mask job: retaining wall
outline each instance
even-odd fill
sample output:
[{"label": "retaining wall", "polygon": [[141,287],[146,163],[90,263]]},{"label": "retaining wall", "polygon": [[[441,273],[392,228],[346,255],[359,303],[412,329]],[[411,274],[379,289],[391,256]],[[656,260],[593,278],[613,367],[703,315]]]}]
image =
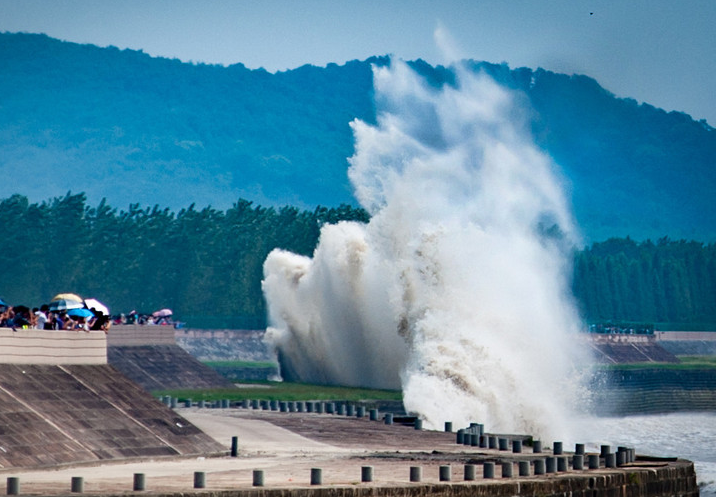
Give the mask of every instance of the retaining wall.
[{"label": "retaining wall", "polygon": [[100,331],[88,332],[80,331],[21,329],[14,331],[8,328],[0,328],[0,364],[52,364],[57,365],[80,364],[107,364],[107,335]]}]

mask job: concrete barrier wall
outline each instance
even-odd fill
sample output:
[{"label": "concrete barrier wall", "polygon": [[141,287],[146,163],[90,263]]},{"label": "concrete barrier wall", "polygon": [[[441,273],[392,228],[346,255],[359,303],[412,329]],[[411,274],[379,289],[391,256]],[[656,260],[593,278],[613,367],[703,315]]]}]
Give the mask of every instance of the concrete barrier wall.
[{"label": "concrete barrier wall", "polygon": [[702,331],[655,331],[654,335],[658,341],[716,341],[716,332]]},{"label": "concrete barrier wall", "polygon": [[82,331],[51,331],[30,329],[14,331],[8,328],[0,328],[0,364],[46,364],[55,365],[78,364],[107,364],[107,336],[101,331],[86,332]]},{"label": "concrete barrier wall", "polygon": [[108,337],[107,344],[110,346],[133,346],[156,345],[175,345],[175,330],[173,326],[157,325],[117,325],[111,327],[107,336]]}]

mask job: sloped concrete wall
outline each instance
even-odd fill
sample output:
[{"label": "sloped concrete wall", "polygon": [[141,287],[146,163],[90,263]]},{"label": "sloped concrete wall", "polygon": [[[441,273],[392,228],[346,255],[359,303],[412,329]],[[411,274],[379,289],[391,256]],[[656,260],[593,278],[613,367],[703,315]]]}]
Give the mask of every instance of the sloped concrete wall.
[{"label": "sloped concrete wall", "polygon": [[107,337],[109,346],[132,346],[155,345],[175,345],[175,330],[173,326],[151,325],[117,325],[110,328]]},{"label": "sloped concrete wall", "polygon": [[54,331],[30,329],[26,330],[20,329],[14,331],[8,328],[0,328],[0,364],[107,364],[107,337],[103,332],[65,331]]}]

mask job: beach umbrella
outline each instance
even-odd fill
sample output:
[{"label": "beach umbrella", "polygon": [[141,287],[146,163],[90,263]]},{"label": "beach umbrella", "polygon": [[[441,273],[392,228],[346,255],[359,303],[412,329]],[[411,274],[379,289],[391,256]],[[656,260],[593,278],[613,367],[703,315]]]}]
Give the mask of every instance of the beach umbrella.
[{"label": "beach umbrella", "polygon": [[76,309],[71,309],[67,311],[67,315],[75,317],[83,317],[85,318],[94,317],[94,314],[89,309],[83,308],[74,308]]},{"label": "beach umbrella", "polygon": [[94,308],[97,312],[98,311],[107,316],[111,315],[110,314],[108,307],[104,304],[93,298],[89,298],[84,300],[85,307],[88,309]]},{"label": "beach umbrella", "polygon": [[165,317],[172,316],[173,313],[171,309],[169,309],[165,308],[154,312],[152,315],[154,317]]},{"label": "beach umbrella", "polygon": [[81,301],[79,301],[64,299],[59,299],[51,301],[48,307],[50,311],[59,311],[66,310],[83,308],[85,304]]}]

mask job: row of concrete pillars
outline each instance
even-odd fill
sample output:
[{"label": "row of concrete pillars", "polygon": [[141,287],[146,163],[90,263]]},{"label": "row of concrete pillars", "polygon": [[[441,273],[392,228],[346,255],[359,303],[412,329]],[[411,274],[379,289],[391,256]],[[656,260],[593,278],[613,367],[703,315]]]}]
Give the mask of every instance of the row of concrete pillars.
[{"label": "row of concrete pillars", "polygon": [[[556,456],[530,460],[510,461],[497,462],[489,461],[482,463],[482,479],[491,479],[496,477],[496,467],[500,466],[500,478],[511,478],[514,474],[514,465],[517,464],[517,474],[522,477],[569,471],[568,456]],[[146,491],[146,478],[144,473],[134,473],[132,491]],[[20,482],[18,477],[7,477],[7,495],[20,495]],[[464,464],[463,479],[467,481],[477,480],[477,470],[478,464]],[[310,468],[310,485],[323,485],[323,473],[321,468]],[[452,481],[452,466],[442,464],[439,468],[439,481],[444,482]],[[361,466],[361,482],[368,483],[374,481],[374,466]],[[409,471],[409,482],[421,482],[423,478],[423,469],[419,466],[410,466]],[[84,493],[84,477],[71,477],[71,493]],[[194,472],[194,489],[202,489],[206,487],[206,472]],[[252,485],[256,487],[262,487],[265,483],[265,475],[263,470],[253,470]],[[584,470],[584,454],[573,454],[572,459],[572,470]],[[588,469],[600,469],[600,454],[588,454]],[[616,453],[606,453],[606,467],[616,467],[616,460],[609,464],[610,458]],[[626,454],[628,450],[616,452]],[[235,436],[232,440],[232,449],[234,445]]]}]

